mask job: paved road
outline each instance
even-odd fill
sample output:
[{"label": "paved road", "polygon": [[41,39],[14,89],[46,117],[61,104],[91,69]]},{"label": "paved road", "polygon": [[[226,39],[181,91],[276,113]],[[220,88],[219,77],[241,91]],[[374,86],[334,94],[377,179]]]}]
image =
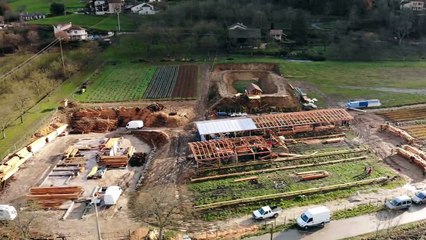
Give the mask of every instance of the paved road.
[{"label": "paved road", "polygon": [[[386,229],[394,227],[398,225],[410,223],[426,219],[426,205],[421,206],[413,206],[407,211],[398,211],[394,212],[384,211],[374,214],[333,221],[328,224],[323,228],[313,228],[309,230],[292,229],[284,232],[274,233],[273,238],[275,240],[296,240],[300,239],[307,240],[329,240],[342,239],[356,236],[377,231],[378,230]],[[270,240],[270,234],[249,238],[246,240]]]}]

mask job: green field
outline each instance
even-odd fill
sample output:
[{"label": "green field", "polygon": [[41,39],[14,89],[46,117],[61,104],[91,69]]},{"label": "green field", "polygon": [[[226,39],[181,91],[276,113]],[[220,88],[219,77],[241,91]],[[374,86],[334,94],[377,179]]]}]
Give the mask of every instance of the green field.
[{"label": "green field", "polygon": [[77,96],[77,100],[84,102],[113,102],[135,100],[142,99],[146,89],[152,78],[156,70],[156,67],[135,63],[119,63],[114,65],[108,64],[101,68],[99,73],[94,75],[89,81],[89,85],[86,92],[84,94]]},{"label": "green field", "polygon": [[67,12],[72,12],[84,7],[85,5],[83,1],[79,0],[7,0],[7,1],[11,6],[14,11],[20,11],[32,13],[35,12],[49,13],[50,11],[50,4],[54,2],[58,3],[62,3],[65,4],[65,8]]},{"label": "green field", "polygon": [[[321,92],[329,97],[329,101],[337,102],[341,104],[351,99],[366,99],[377,98],[381,100],[383,105],[387,107],[405,105],[426,102],[426,82],[424,77],[426,73],[426,61],[399,61],[377,62],[341,62],[335,61],[313,62],[294,62],[282,60],[275,58],[263,58],[235,57],[231,60],[221,59],[219,63],[234,62],[269,62],[279,64],[282,75],[291,81],[296,81],[305,82],[315,87]],[[320,99],[320,104],[326,100],[319,92],[312,91],[307,94]],[[424,90],[422,93],[415,91]]]},{"label": "green field", "polygon": [[[269,173],[257,175],[243,175],[241,176],[190,184],[188,187],[193,193],[194,197],[194,206],[225,201],[285,192],[295,191],[324,186],[334,185],[387,176],[394,176],[395,174],[386,166],[375,159],[375,156],[368,159],[359,161],[334,164],[315,167],[309,167]],[[263,201],[256,203],[251,203],[234,207],[222,208],[220,210],[202,211],[202,219],[209,220],[223,219],[234,214],[246,214],[262,205],[279,205],[284,208],[303,205],[315,204],[319,202],[328,201],[349,196],[359,189],[364,189],[367,187],[353,187],[348,189],[332,191],[320,194],[316,194],[290,199]],[[304,172],[313,170],[326,170],[331,176],[321,179],[299,182],[293,176],[293,172]],[[254,184],[247,181],[243,182],[234,182],[234,180],[251,176],[258,176],[258,183]],[[374,170],[370,176],[363,175],[365,166],[372,166]],[[372,190],[380,186],[375,186],[369,185],[368,189]]]},{"label": "green field", "polygon": [[[90,29],[95,29],[107,31],[114,31],[118,30],[118,24],[116,15],[102,16],[91,15],[75,14],[69,14],[71,15],[51,17],[32,21],[30,22],[34,24],[45,25],[49,25],[62,23],[67,22],[71,22],[75,25],[78,25]],[[120,15],[120,21],[121,31],[136,31],[138,24],[138,16],[132,16],[122,14],[124,15]]]}]

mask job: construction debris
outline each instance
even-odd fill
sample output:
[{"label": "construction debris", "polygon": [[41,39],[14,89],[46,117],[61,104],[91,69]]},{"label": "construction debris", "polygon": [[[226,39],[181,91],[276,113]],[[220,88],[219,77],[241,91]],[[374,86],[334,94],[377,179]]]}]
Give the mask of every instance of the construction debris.
[{"label": "construction debris", "polygon": [[78,186],[66,186],[64,187],[34,187],[30,189],[30,193],[31,194],[27,195],[28,199],[36,201],[41,207],[46,208],[57,208],[69,200],[77,200],[81,196],[84,191],[82,187]]}]

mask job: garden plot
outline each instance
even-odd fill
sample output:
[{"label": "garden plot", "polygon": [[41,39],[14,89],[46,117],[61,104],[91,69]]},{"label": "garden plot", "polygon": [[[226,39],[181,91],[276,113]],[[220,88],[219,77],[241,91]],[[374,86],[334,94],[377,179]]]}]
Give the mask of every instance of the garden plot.
[{"label": "garden plot", "polygon": [[426,108],[422,107],[424,108],[410,108],[387,111],[380,113],[380,115],[382,115],[387,119],[394,122],[402,122],[407,121],[422,120],[426,119]]},{"label": "garden plot", "polygon": [[142,99],[147,88],[156,70],[156,67],[129,63],[120,63],[116,65],[107,65],[102,68],[100,73],[93,76],[89,81],[89,85],[85,93],[76,98],[83,102],[114,102],[136,100]]},{"label": "garden plot", "polygon": [[418,124],[414,125],[411,125],[403,127],[403,129],[407,131],[410,135],[418,139],[422,140],[426,140],[426,124]]},{"label": "garden plot", "polygon": [[[364,185],[372,186],[376,183],[384,181],[388,178],[396,175],[364,149],[354,149],[322,153],[319,156],[279,159],[269,164],[241,167],[237,168],[207,171],[193,179],[193,183],[189,184],[189,188],[194,194],[194,204],[196,209],[201,212],[202,217],[207,220],[222,219],[236,213],[247,213],[263,204],[277,204],[284,207],[307,204],[344,197]],[[296,173],[311,171],[326,171],[329,176],[313,180],[303,181]],[[373,171],[369,175],[365,173],[366,167],[372,167]],[[208,210],[218,208],[221,210]]]}]

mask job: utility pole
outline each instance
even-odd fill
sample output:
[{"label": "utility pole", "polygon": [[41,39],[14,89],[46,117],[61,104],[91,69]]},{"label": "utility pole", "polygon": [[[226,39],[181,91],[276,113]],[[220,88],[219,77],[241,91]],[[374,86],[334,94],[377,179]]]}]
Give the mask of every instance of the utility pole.
[{"label": "utility pole", "polygon": [[120,10],[116,9],[117,13],[117,17],[118,27],[118,32],[122,31],[121,30],[120,21],[119,15],[119,11]]},{"label": "utility pole", "polygon": [[93,203],[95,207],[96,222],[97,230],[98,240],[102,240],[101,232],[100,227],[100,226],[99,222],[98,217],[97,203],[96,199],[97,201],[96,197]]},{"label": "utility pole", "polygon": [[62,44],[62,39],[60,36],[59,38],[60,49],[61,53],[61,57],[63,69],[64,78],[66,79],[68,78],[66,74],[66,72],[64,58]]}]

